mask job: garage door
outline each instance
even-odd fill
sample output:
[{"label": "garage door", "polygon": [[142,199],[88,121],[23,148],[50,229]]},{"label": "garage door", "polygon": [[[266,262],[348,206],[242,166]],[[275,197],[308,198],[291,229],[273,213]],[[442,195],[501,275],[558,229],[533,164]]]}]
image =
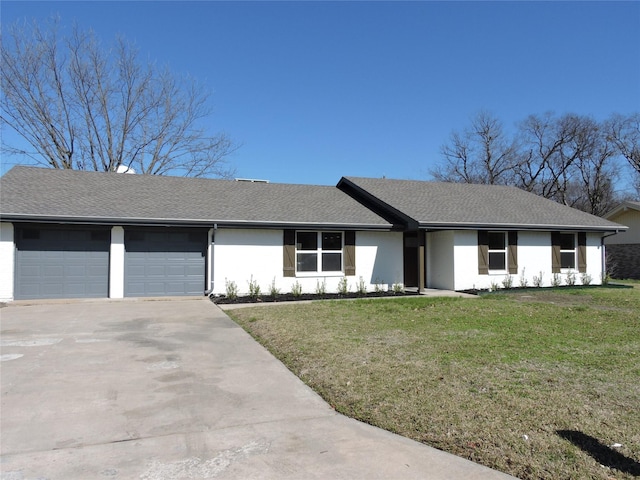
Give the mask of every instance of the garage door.
[{"label": "garage door", "polygon": [[129,229],[125,230],[125,297],[203,295],[205,288],[205,266],[207,231],[203,229]]},{"label": "garage door", "polygon": [[16,227],[16,248],[15,288],[14,297],[18,299],[87,298],[103,298],[108,296],[110,231],[106,228],[62,228],[31,226]]}]

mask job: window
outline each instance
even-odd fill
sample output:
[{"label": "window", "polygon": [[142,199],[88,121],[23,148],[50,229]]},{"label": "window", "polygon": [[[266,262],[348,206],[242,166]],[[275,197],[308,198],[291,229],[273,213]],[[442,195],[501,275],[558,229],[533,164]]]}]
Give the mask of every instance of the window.
[{"label": "window", "polygon": [[569,233],[551,232],[552,260],[552,273],[560,273],[564,270],[565,272],[576,269],[581,273],[587,273],[587,232]]},{"label": "window", "polygon": [[505,271],[507,267],[507,249],[506,232],[488,232],[488,248],[489,270]]},{"label": "window", "polygon": [[575,269],[576,263],[576,247],[575,234],[571,233],[560,233],[560,265],[562,269]]},{"label": "window", "polygon": [[498,232],[492,232],[484,230],[478,230],[478,274],[485,275],[492,273],[503,273],[516,274],[518,271],[518,231]]},{"label": "window", "polygon": [[296,233],[296,271],[303,273],[330,272],[342,272],[343,236],[342,232],[318,232],[300,231]]}]

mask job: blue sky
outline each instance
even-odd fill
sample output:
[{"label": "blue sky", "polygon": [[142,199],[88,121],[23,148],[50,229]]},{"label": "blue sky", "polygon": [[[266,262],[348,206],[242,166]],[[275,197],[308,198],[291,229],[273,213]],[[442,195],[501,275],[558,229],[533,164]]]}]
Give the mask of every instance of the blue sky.
[{"label": "blue sky", "polygon": [[[510,127],[530,114],[547,112],[589,114],[600,120],[614,112],[627,113],[640,110],[640,2],[174,2],[168,1],[122,2],[1,1],[2,26],[22,18],[44,19],[57,12],[68,26],[75,20],[82,28],[92,28],[106,44],[119,33],[135,42],[143,55],[178,72],[189,73],[213,90],[212,101],[214,112],[207,125],[214,132],[223,130],[243,145],[231,158],[239,177],[267,179],[273,182],[335,185],[341,176],[429,179],[429,171],[441,158],[439,151],[453,130],[462,130],[480,109],[491,111]],[[16,159],[2,159],[4,173]]]}]

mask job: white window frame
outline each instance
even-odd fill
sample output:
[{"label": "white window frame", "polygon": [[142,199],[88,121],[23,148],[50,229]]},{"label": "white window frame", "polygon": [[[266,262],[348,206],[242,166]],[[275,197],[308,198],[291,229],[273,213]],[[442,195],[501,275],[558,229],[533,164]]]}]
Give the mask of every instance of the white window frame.
[{"label": "white window frame", "polygon": [[[560,232],[560,261],[561,273],[568,273],[575,272],[577,268],[578,258],[577,260],[578,248],[578,243],[577,234],[572,232]],[[562,261],[563,253],[573,253],[573,267],[566,267],[562,265]],[[563,249],[562,246],[563,242],[562,240],[562,236],[573,236],[573,249]]]},{"label": "white window frame", "polygon": [[[304,277],[307,276],[311,277],[324,276],[344,276],[344,257],[345,235],[343,231],[331,230],[295,230],[295,260],[296,276]],[[316,254],[317,264],[317,269],[314,271],[302,271],[298,270],[298,254]],[[299,233],[316,233],[317,237],[317,250],[305,250],[299,249],[298,236]],[[336,253],[340,254],[340,269],[323,271],[322,268],[322,257],[323,253]],[[322,248],[322,238],[323,234],[340,234],[341,238],[341,246],[340,250],[326,250]]]},{"label": "white window frame", "polygon": [[[508,263],[509,259],[508,250],[509,246],[508,237],[508,233],[505,231],[488,231],[487,242],[488,249],[487,260],[487,266],[489,274],[505,274],[509,272]],[[491,269],[491,263],[490,259],[492,253],[500,253],[504,255],[504,269]],[[489,237],[493,234],[499,234],[503,235],[504,243],[504,248],[500,249],[490,249],[490,242]]]}]

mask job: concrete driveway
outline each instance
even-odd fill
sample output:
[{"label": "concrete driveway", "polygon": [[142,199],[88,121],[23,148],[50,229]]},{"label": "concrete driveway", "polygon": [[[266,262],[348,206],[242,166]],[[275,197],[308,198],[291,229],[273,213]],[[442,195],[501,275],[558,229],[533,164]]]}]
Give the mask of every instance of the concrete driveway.
[{"label": "concrete driveway", "polygon": [[334,413],[328,405],[232,321],[208,299],[186,299],[51,302],[28,304],[18,302],[0,309],[1,335],[1,478],[6,480],[39,479],[180,479],[237,478],[286,479],[292,478],[345,479],[357,478],[502,479],[511,477]]}]

